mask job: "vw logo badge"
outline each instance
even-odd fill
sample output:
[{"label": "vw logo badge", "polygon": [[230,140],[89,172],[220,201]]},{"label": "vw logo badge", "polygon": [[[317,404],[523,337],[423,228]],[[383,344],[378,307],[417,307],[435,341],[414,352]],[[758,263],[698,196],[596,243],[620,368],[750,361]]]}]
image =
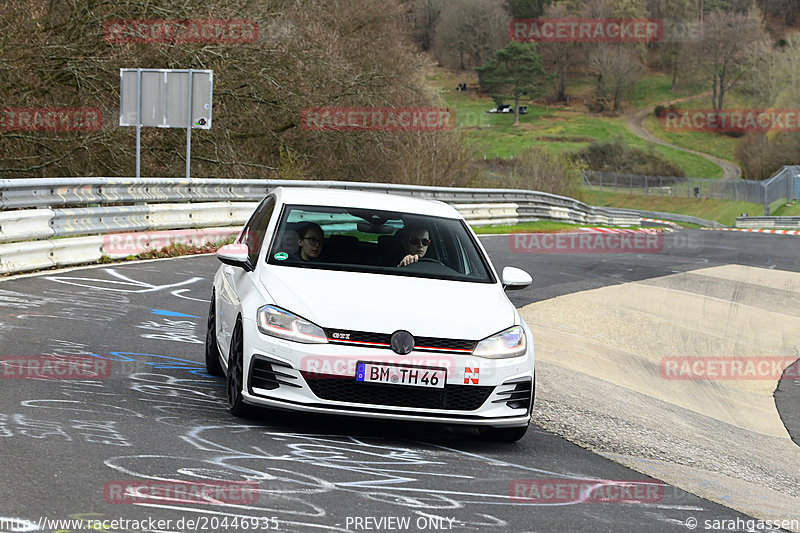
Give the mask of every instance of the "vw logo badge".
[{"label": "vw logo badge", "polygon": [[415,343],[414,338],[408,331],[402,330],[398,330],[392,334],[390,344],[391,344],[391,348],[396,354],[405,355],[412,351]]}]

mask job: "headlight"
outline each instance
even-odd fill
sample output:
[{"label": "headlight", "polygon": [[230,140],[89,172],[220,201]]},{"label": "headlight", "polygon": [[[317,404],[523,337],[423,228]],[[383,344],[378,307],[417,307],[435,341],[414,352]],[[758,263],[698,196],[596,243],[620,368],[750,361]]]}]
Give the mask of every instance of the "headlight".
[{"label": "headlight", "polygon": [[491,336],[479,342],[473,352],[473,355],[487,358],[506,358],[519,356],[524,354],[526,350],[526,338],[524,330],[521,326],[513,326],[513,327]]},{"label": "headlight", "polygon": [[323,329],[313,323],[293,314],[271,305],[265,305],[258,310],[257,324],[260,331],[264,334],[302,343],[327,343],[327,339]]}]

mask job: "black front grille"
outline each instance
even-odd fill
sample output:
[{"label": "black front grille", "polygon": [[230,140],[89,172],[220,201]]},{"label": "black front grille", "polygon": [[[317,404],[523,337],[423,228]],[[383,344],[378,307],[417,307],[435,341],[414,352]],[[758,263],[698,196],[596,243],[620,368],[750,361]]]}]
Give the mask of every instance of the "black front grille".
[{"label": "black front grille", "polygon": [[281,371],[280,369],[291,369],[292,367],[284,363],[280,362],[260,356],[255,356],[252,360],[249,376],[250,388],[254,387],[269,390],[273,390],[278,388],[283,385],[301,388],[302,386],[295,382],[298,377]]},{"label": "black front grille", "polygon": [[438,351],[455,351],[472,353],[477,343],[476,341],[456,339],[435,338],[425,337],[415,337],[415,349],[419,349],[432,348]]},{"label": "black front grille", "polygon": [[314,378],[318,375],[302,372],[303,376],[316,396],[326,400],[374,405],[467,411],[471,411],[480,408],[495,388],[491,386],[478,386],[446,385],[444,389],[435,389],[419,387],[387,385],[357,382],[353,379],[329,378]]},{"label": "black front grille", "polygon": [[[333,344],[362,345],[390,349],[391,344],[391,334],[332,329],[327,327],[324,331],[329,342]],[[469,340],[426,337],[415,337],[415,351],[428,351],[462,353],[471,353],[478,341]]]}]

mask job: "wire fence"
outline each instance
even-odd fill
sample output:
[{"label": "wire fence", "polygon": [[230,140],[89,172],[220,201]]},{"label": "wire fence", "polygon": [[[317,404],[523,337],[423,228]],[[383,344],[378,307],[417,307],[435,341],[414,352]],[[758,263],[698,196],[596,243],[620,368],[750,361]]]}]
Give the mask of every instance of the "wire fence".
[{"label": "wire fence", "polygon": [[800,192],[800,166],[784,166],[770,179],[762,181],[738,179],[732,180],[678,177],[648,176],[607,172],[583,172],[583,185],[591,189],[639,194],[691,198],[708,198],[740,201],[763,204],[765,215],[769,215],[769,205],[777,201],[798,199]]}]

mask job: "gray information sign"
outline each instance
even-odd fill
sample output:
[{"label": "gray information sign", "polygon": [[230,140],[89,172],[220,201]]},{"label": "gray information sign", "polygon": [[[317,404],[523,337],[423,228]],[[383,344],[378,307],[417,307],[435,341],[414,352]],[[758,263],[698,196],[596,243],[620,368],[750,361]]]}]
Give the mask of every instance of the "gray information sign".
[{"label": "gray information sign", "polygon": [[140,177],[140,127],[187,128],[186,177],[190,177],[191,129],[211,129],[212,116],[213,70],[176,69],[120,69],[120,126],[132,126],[137,128],[136,145],[136,177]]}]

